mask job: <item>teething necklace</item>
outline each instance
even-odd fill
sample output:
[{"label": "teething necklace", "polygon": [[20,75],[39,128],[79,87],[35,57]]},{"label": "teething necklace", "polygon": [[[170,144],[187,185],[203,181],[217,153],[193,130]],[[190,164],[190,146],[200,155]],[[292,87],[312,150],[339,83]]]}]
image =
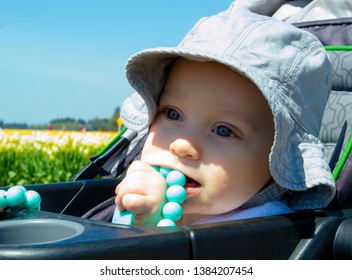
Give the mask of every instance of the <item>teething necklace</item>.
[{"label": "teething necklace", "polygon": [[[167,203],[163,206],[162,210],[162,214],[163,218],[157,224],[158,227],[169,226],[176,226],[176,222],[181,218],[183,213],[181,205],[186,199],[186,191],[184,187],[186,183],[186,176],[179,171],[167,168],[154,166],[152,167],[159,172],[165,179],[168,187],[165,194],[166,195]],[[120,212],[116,205],[113,217],[112,222],[118,224],[132,225],[134,217],[133,213],[127,210]]]},{"label": "teething necklace", "polygon": [[[169,226],[176,226],[176,222],[181,218],[183,213],[181,205],[186,199],[186,191],[184,187],[186,183],[186,176],[179,171],[168,168],[153,166],[164,178],[168,187],[165,194],[166,196],[167,202],[162,209],[162,214],[163,218],[157,224],[158,227]],[[27,191],[23,186],[13,186],[6,191],[0,189],[0,209],[3,208],[10,207],[14,211],[20,211],[25,208],[33,210],[40,210],[41,198],[39,194],[36,191],[32,190]],[[118,224],[133,225],[134,214],[128,210],[120,212],[116,205],[113,217],[112,222]]]},{"label": "teething necklace", "polygon": [[32,190],[27,191],[23,186],[13,186],[6,191],[4,190],[0,190],[0,208],[5,208],[9,206],[14,210],[20,211],[25,208],[35,210],[40,210],[41,197],[36,191]]}]

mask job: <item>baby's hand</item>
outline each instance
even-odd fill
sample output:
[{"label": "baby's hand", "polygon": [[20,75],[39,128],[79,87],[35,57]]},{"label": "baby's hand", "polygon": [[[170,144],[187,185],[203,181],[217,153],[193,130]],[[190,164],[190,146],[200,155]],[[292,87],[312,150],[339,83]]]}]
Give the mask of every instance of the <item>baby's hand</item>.
[{"label": "baby's hand", "polygon": [[161,210],[166,201],[165,195],[165,191],[167,187],[164,177],[152,167],[146,163],[139,161],[134,161],[129,168],[123,181],[116,187],[115,192],[117,196],[115,201],[120,211],[127,210],[134,212],[134,225],[144,225],[155,226],[162,217]]}]

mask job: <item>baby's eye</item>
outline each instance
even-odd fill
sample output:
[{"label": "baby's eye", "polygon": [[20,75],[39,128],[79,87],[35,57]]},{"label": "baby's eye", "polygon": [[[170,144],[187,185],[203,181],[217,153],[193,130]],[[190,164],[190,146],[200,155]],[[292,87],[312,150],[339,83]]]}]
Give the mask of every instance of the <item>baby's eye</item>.
[{"label": "baby's eye", "polygon": [[169,108],[165,110],[165,113],[168,119],[178,121],[182,121],[182,117],[180,113],[174,109],[170,108]]},{"label": "baby's eye", "polygon": [[219,125],[221,126],[218,126],[212,131],[216,134],[222,137],[231,137],[235,136],[235,135],[231,129],[223,125]]}]

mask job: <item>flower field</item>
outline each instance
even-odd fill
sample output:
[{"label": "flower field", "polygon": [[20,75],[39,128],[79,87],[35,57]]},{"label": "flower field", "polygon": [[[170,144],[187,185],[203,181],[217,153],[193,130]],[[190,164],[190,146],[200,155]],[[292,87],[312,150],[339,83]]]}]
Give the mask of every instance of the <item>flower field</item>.
[{"label": "flower field", "polygon": [[99,151],[112,139],[116,136],[117,132],[81,132],[30,130],[0,130],[0,186],[7,186],[70,181],[77,172],[89,162],[89,158],[94,155]]}]

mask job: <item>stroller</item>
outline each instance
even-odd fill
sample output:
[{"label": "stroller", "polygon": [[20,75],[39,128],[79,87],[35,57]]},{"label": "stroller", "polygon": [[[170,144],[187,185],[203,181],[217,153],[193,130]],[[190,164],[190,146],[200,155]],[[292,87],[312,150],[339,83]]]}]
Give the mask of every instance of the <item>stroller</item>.
[{"label": "stroller", "polygon": [[[0,224],[1,235],[0,240],[0,259],[159,259],[161,255],[166,259],[352,259],[350,235],[352,228],[352,178],[350,174],[352,169],[352,114],[352,5],[345,1],[334,1],[333,7],[329,7],[329,0],[299,1],[244,1],[238,0],[232,5],[244,5],[254,12],[275,17],[289,22],[312,33],[319,38],[327,50],[333,66],[334,75],[331,94],[326,109],[320,134],[320,140],[324,143],[337,186],[337,194],[335,199],[327,209],[312,211],[303,211],[285,215],[189,226],[180,228],[174,227],[161,228],[153,227],[138,227],[112,224],[111,220],[114,207],[114,190],[130,163],[139,156],[148,131],[137,133],[125,128],[75,176],[72,182],[25,186],[40,193],[42,197],[42,211],[25,210],[6,218],[10,219]],[[320,12],[319,17],[315,14],[318,7]],[[51,235],[46,234],[50,228]]]}]

